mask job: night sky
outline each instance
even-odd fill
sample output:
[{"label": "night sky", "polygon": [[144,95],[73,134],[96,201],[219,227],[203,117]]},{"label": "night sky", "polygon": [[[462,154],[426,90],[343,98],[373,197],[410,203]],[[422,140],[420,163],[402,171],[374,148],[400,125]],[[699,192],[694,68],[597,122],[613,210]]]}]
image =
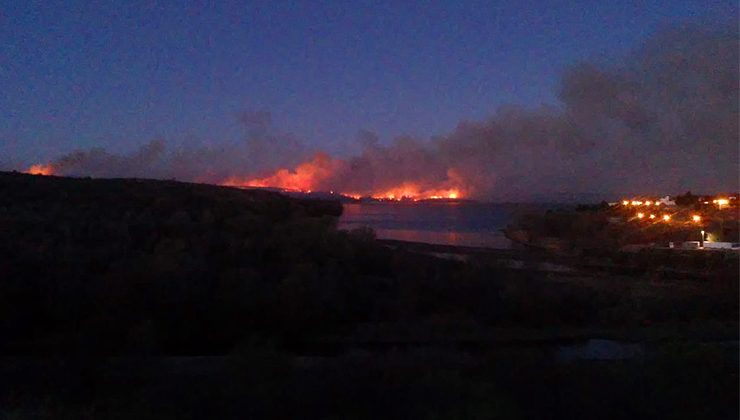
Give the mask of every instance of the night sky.
[{"label": "night sky", "polygon": [[423,139],[452,132],[460,121],[488,119],[503,105],[512,104],[532,109],[547,104],[560,108],[559,88],[564,71],[583,60],[611,67],[660,30],[688,21],[711,27],[715,21],[736,25],[737,1],[508,1],[379,2],[343,1],[282,2],[32,1],[0,2],[0,165],[18,166],[51,160],[74,150],[101,147],[113,153],[128,153],[156,138],[171,144],[195,144],[208,147],[241,140],[246,132],[239,115],[257,111],[270,112],[274,126],[311,149],[320,149],[339,156],[361,153],[357,139],[360,129],[375,132],[383,145],[401,134]]}]

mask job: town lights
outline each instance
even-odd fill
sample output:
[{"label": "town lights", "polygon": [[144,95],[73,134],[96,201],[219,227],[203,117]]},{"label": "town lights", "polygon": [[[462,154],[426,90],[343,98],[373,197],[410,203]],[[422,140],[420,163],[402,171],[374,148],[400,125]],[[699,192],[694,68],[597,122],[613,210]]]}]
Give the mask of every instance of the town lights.
[{"label": "town lights", "polygon": [[652,201],[648,201],[650,200],[647,201],[646,200],[644,204],[647,206],[650,206],[652,203]]},{"label": "town lights", "polygon": [[651,219],[655,219],[657,217],[653,214],[650,214],[649,218]]},{"label": "town lights", "polygon": [[700,222],[701,220],[701,216],[697,215],[693,215],[692,218],[693,221],[696,222]]},{"label": "town lights", "polygon": [[639,206],[642,205],[642,201],[633,200],[631,203],[631,205],[635,206]]},{"label": "town lights", "polygon": [[640,212],[638,213],[637,214],[637,218],[642,219],[644,218],[644,213]]},{"label": "town lights", "polygon": [[629,201],[625,200],[623,200],[622,203],[622,205],[626,206],[629,205]]},{"label": "town lights", "polygon": [[663,215],[663,220],[667,222],[668,221],[670,221],[671,217],[670,215],[666,214],[667,215]]}]

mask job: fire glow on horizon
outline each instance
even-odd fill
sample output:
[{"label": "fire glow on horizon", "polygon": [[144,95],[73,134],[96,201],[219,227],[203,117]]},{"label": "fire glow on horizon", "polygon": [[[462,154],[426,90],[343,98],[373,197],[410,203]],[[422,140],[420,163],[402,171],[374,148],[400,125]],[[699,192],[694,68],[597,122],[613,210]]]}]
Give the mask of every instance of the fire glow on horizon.
[{"label": "fire glow on horizon", "polygon": [[[449,131],[428,136],[400,135],[384,140],[371,131],[358,131],[358,144],[350,154],[331,156],[324,147],[324,139],[316,138],[317,144],[305,145],[299,137],[274,125],[268,111],[246,112],[237,118],[244,131],[244,139],[189,139],[169,147],[163,139],[152,140],[127,152],[113,152],[101,147],[75,149],[26,171],[35,174],[113,178],[143,178],[168,179],[242,187],[270,187],[300,191],[332,191],[357,197],[375,197],[388,200],[415,199],[476,199],[513,202],[538,201],[556,202],[576,197],[591,197],[593,193],[611,196],[626,191],[704,190],[737,191],[738,131],[737,83],[738,32],[736,26],[711,22],[658,29],[632,52],[612,56],[605,50],[607,61],[572,63],[556,82],[552,103],[503,105],[482,118],[462,119]],[[623,198],[622,204],[637,212],[654,213],[673,204],[654,195]],[[722,209],[736,206],[728,196],[705,201]],[[3,157],[0,163],[22,161]],[[704,171],[691,171],[694,167],[711,168]],[[310,157],[311,151],[325,151]]]},{"label": "fire glow on horizon", "polygon": [[[320,190],[324,186],[339,172],[344,164],[341,160],[332,158],[324,154],[319,154],[309,161],[301,163],[293,171],[282,167],[267,177],[242,177],[232,176],[216,184],[240,188],[273,188],[282,190],[309,193]],[[339,192],[340,194],[357,200],[364,198],[392,201],[449,200],[456,200],[465,198],[464,189],[456,185],[460,183],[460,179],[456,178],[455,185],[449,185],[430,187],[424,187],[421,183],[410,181],[405,181],[396,186],[364,191]],[[24,172],[29,174],[49,176],[58,173],[52,164],[34,164]],[[333,194],[333,190],[325,188],[325,190]]]},{"label": "fire glow on horizon", "polygon": [[35,164],[28,168],[25,172],[32,175],[46,175],[44,176],[54,175],[54,167],[50,164]]},{"label": "fire glow on horizon", "polygon": [[[332,188],[326,188],[331,179],[336,176],[345,164],[342,160],[332,158],[324,154],[318,154],[311,160],[300,164],[293,170],[283,168],[276,171],[271,175],[263,178],[231,177],[220,183],[221,185],[238,187],[275,188],[310,193],[314,191],[323,190],[333,192]],[[421,183],[410,181],[405,181],[396,186],[363,191],[340,191],[341,195],[347,196],[355,199],[368,198],[392,201],[409,200],[413,201],[426,200],[454,200],[464,198],[463,188],[456,186],[441,186],[425,187]]]}]

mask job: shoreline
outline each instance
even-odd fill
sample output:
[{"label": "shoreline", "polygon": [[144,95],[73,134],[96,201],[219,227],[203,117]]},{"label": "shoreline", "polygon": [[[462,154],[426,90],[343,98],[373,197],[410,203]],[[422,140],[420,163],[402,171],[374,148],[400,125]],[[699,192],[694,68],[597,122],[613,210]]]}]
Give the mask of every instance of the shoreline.
[{"label": "shoreline", "polygon": [[525,250],[510,248],[499,248],[442,244],[391,239],[386,239],[378,238],[377,241],[388,247],[395,248],[403,247],[409,250],[414,251],[428,253],[444,253],[462,255],[484,255],[504,258],[509,257],[521,256],[525,254]]}]

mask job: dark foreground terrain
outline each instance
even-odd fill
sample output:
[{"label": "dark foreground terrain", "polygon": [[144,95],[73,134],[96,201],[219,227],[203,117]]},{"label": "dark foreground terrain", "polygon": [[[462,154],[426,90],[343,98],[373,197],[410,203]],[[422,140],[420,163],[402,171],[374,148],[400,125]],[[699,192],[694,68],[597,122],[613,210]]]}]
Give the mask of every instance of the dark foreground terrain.
[{"label": "dark foreground terrain", "polygon": [[344,232],[334,228],[342,206],[332,201],[301,201],[274,193],[163,181],[71,179],[0,172],[0,418],[522,418],[738,418],[738,282],[736,257],[703,265],[701,276],[675,275],[672,270],[588,270],[581,266],[552,269],[538,255],[516,255],[516,265],[499,254],[472,252],[464,258],[439,258],[421,246],[383,245],[367,230]]}]

